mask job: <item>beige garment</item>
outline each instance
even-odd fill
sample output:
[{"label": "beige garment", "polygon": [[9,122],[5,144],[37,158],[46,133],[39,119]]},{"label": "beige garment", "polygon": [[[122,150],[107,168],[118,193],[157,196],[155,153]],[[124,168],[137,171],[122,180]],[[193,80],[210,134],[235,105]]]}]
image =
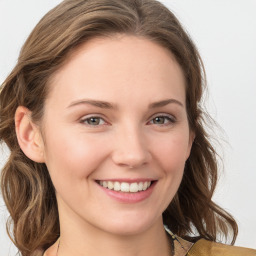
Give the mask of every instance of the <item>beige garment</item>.
[{"label": "beige garment", "polygon": [[178,238],[178,243],[175,239],[174,244],[174,252],[175,252],[174,256],[184,256],[189,255],[188,253],[191,248],[193,247],[193,243],[187,241],[179,237]]},{"label": "beige garment", "polygon": [[201,239],[195,243],[188,252],[186,256],[256,256],[256,250],[240,247],[227,245],[219,243],[208,241],[204,239]]},{"label": "beige garment", "polygon": [[[180,244],[176,241],[174,242],[175,248],[175,255],[173,256],[256,256],[256,250],[240,247],[227,245],[213,242],[202,239],[193,244],[179,237],[178,239],[180,243]],[[43,252],[38,252],[38,254],[32,254],[35,256],[43,256]]]}]

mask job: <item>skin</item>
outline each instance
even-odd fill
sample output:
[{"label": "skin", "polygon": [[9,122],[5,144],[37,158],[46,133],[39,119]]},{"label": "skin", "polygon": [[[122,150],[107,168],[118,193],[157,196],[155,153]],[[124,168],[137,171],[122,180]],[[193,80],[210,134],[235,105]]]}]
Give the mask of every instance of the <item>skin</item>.
[{"label": "skin", "polygon": [[[193,136],[189,129],[185,101],[185,81],[181,68],[168,50],[147,39],[132,36],[122,35],[109,38],[93,39],[76,50],[65,64],[53,77],[50,84],[51,90],[45,104],[45,111],[40,130],[31,123],[28,130],[22,133],[22,126],[27,127],[29,122],[24,119],[28,114],[24,108],[19,109],[16,116],[18,133],[25,135],[37,144],[37,151],[31,146],[27,154],[38,161],[45,162],[56,190],[59,211],[61,232],[59,256],[72,255],[130,255],[143,256],[170,255],[168,239],[163,228],[162,213],[168,206],[178,189],[182,178],[185,163],[190,153]],[[143,200],[135,203],[119,202],[104,192],[95,180],[119,180],[122,179],[137,179],[156,180],[151,195]],[[56,255],[56,244],[46,252],[47,256]],[[95,101],[108,102],[94,105]],[[91,122],[87,121],[90,117],[96,117]]]}]

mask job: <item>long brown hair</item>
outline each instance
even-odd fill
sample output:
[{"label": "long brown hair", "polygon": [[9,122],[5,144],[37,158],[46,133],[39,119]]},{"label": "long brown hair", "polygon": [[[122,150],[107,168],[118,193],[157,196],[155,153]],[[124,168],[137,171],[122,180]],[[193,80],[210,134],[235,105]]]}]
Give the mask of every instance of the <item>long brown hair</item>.
[{"label": "long brown hair", "polygon": [[186,105],[190,128],[196,135],[189,158],[186,163],[183,179],[178,191],[163,215],[164,221],[175,234],[193,241],[195,234],[209,240],[216,241],[220,233],[226,237],[232,230],[233,244],[237,235],[237,225],[233,217],[213,202],[212,197],[217,183],[217,155],[204,128],[207,118],[200,105],[204,87],[204,68],[199,54],[195,46],[174,15],[159,2],[152,0],[66,0],[45,15],[32,32],[21,50],[17,65],[2,85],[0,97],[0,140],[6,143],[10,150],[10,156],[2,171],[1,178],[1,184],[2,194],[10,214],[10,220],[7,225],[11,237],[23,256],[31,255],[37,250],[44,250],[56,241],[60,231],[55,191],[45,164],[33,162],[22,152],[17,141],[15,130],[14,115],[18,106],[26,106],[32,113],[33,122],[40,122],[44,112],[44,103],[49,91],[49,81],[52,76],[62,65],[75,48],[93,38],[110,36],[114,34],[129,34],[149,39],[170,50],[183,70],[186,81]]}]

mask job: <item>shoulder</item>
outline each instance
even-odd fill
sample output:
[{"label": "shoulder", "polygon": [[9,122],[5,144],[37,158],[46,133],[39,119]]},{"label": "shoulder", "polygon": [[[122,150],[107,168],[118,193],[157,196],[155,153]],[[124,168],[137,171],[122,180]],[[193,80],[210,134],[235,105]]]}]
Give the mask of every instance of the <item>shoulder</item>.
[{"label": "shoulder", "polygon": [[187,255],[190,256],[203,256],[207,255],[208,256],[256,256],[256,250],[240,247],[227,245],[219,243],[208,241],[204,239],[201,239],[198,241],[192,246]]}]

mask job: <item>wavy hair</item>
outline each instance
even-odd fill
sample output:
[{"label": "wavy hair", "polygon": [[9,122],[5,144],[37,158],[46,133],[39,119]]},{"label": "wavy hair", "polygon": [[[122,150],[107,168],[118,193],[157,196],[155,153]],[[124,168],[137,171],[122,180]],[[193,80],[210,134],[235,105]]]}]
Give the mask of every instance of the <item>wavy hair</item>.
[{"label": "wavy hair", "polygon": [[191,241],[194,239],[193,231],[199,237],[214,241],[218,240],[218,235],[222,233],[226,238],[231,232],[234,244],[238,230],[236,222],[231,215],[212,201],[212,197],[215,189],[218,176],[217,155],[205,128],[208,118],[201,106],[202,95],[205,88],[205,74],[202,61],[194,44],[173,13],[156,0],[65,0],[45,15],[34,29],[26,41],[22,49],[16,66],[2,85],[0,95],[0,140],[8,145],[10,152],[10,156],[1,173],[1,190],[6,205],[10,213],[10,217],[7,226],[9,235],[23,256],[33,255],[39,250],[44,250],[55,242],[60,234],[57,204],[55,194],[55,190],[50,178],[46,165],[42,163],[37,163],[27,158],[20,148],[16,136],[14,118],[15,112],[18,106],[24,106],[32,112],[32,120],[39,123],[44,113],[44,103],[49,91],[49,82],[54,73],[61,68],[73,50],[93,38],[100,37],[110,37],[116,34],[127,34],[145,38],[154,42],[168,49],[182,68],[186,81],[186,106],[190,129],[195,133],[195,137],[190,156],[186,163],[184,174],[181,184],[173,200],[163,214],[164,221],[174,233]]}]

